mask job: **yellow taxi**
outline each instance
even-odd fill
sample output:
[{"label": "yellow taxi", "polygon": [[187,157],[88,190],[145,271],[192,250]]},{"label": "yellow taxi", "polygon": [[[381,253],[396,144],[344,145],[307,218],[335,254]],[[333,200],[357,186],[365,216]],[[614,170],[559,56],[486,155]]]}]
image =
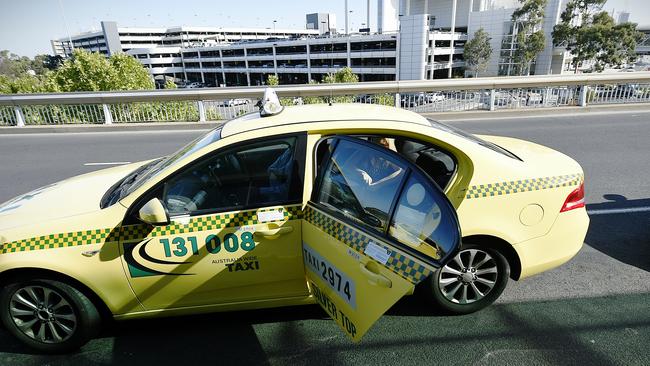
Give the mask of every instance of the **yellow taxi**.
[{"label": "yellow taxi", "polygon": [[383,106],[346,104],[281,107],[272,90],[266,93],[259,111],[229,121],[167,157],[93,172],[43,187],[0,205],[0,318],[6,329],[21,341],[43,352],[65,352],[82,346],[95,335],[104,316],[126,319],[319,303],[348,337],[357,342],[386,310],[417,287],[435,305],[451,313],[470,313],[491,304],[503,291],[509,278],[522,279],[555,267],[571,259],[581,248],[589,222],[584,205],[583,170],[574,160],[554,150],[529,142],[506,137],[474,136],[408,111]]}]

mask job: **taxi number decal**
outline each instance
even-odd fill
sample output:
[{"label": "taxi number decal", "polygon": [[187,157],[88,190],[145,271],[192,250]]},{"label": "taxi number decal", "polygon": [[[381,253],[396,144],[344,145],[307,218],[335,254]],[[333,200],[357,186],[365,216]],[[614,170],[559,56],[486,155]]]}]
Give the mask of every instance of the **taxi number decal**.
[{"label": "taxi number decal", "polygon": [[306,266],[309,270],[322,278],[326,284],[354,309],[356,310],[356,294],[354,281],[349,277],[339,270],[325,259],[307,244],[303,242],[303,256]]},{"label": "taxi number decal", "polygon": [[[236,252],[240,249],[247,251],[252,251],[255,247],[255,242],[252,233],[247,231],[240,234],[231,233],[225,234],[222,239],[217,235],[213,234],[206,236],[204,248],[210,254],[216,254],[220,252],[223,246],[225,251],[231,253]],[[186,238],[180,237],[176,237],[170,240],[165,238],[159,240],[163,247],[165,257],[173,257],[171,256],[182,257],[187,255],[190,249],[193,255],[200,255],[200,250],[196,236],[191,236]]]}]

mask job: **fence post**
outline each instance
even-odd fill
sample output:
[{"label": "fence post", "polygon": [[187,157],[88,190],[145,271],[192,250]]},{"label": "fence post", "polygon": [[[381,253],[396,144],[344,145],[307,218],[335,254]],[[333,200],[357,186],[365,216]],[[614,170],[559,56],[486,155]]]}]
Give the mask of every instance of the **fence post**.
[{"label": "fence post", "polygon": [[113,122],[112,115],[109,106],[106,104],[102,104],[103,111],[104,117],[104,124],[112,124]]},{"label": "fence post", "polygon": [[491,89],[490,91],[489,110],[489,111],[493,111],[497,108],[495,108],[495,103],[496,93],[495,89]]},{"label": "fence post", "polygon": [[401,108],[401,106],[400,93],[395,93],[395,103],[394,103],[396,108]]},{"label": "fence post", "polygon": [[202,100],[198,100],[197,103],[199,115],[199,122],[205,122],[206,120],[206,116],[204,104]]},{"label": "fence post", "polygon": [[588,89],[588,85],[583,85],[581,88],[578,105],[582,107],[586,107],[587,105],[587,99]]},{"label": "fence post", "polygon": [[542,106],[544,107],[548,107],[551,96],[551,90],[553,90],[549,87],[546,87],[545,92],[545,94],[543,98],[543,102]]},{"label": "fence post", "polygon": [[19,127],[25,127],[25,123],[24,116],[22,110],[20,106],[14,106],[15,115],[16,121],[16,126]]}]

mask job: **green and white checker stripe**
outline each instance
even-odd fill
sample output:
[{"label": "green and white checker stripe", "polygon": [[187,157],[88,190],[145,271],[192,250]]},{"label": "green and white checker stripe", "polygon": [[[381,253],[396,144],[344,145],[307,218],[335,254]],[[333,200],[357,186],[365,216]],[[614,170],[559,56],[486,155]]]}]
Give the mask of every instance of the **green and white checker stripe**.
[{"label": "green and white checker stripe", "polygon": [[503,182],[490,183],[486,184],[470,186],[464,198],[468,199],[488,197],[532,191],[579,185],[583,180],[583,174],[571,174],[565,175],[528,179]]},{"label": "green and white checker stripe", "polygon": [[192,218],[188,224],[171,223],[170,225],[152,227],[144,224],[130,225],[114,229],[110,228],[54,234],[5,243],[0,249],[0,254],[86,245],[97,244],[122,240],[126,241],[154,237],[172,235],[210,230],[217,230],[229,227],[234,227],[258,224],[256,213],[281,209],[285,220],[301,219],[301,205],[296,205],[276,208],[244,211]]},{"label": "green and white checker stripe", "polygon": [[397,274],[415,284],[419,283],[431,274],[431,271],[424,266],[410,258],[388,247],[366,235],[348,226],[309,206],[305,208],[305,220],[316,226],[336,239],[360,253],[364,253],[366,247],[370,241],[387,249],[390,254],[386,267],[390,269]]},{"label": "green and white checker stripe", "polygon": [[1,246],[0,254],[37,250],[77,246],[82,245],[102,243],[111,241],[109,237],[111,233],[111,229],[99,229],[95,230],[91,230],[65,233],[61,233],[31,238],[7,243]]}]

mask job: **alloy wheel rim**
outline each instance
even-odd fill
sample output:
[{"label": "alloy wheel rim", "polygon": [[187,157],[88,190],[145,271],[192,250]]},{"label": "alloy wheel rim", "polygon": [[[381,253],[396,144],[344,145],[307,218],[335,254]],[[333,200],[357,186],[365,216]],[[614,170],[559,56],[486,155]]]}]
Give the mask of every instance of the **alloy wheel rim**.
[{"label": "alloy wheel rim", "polygon": [[496,284],[498,273],[498,268],[495,259],[487,252],[477,249],[467,249],[461,251],[446,265],[440,270],[438,280],[440,289],[444,297],[449,301],[454,303],[463,305],[470,304],[483,299],[490,293]]},{"label": "alloy wheel rim", "polygon": [[74,333],[78,324],[77,317],[71,304],[57,291],[43,286],[27,286],[19,289],[12,295],[9,305],[9,312],[14,323],[21,332],[31,339],[44,343],[60,343],[69,339]]}]

